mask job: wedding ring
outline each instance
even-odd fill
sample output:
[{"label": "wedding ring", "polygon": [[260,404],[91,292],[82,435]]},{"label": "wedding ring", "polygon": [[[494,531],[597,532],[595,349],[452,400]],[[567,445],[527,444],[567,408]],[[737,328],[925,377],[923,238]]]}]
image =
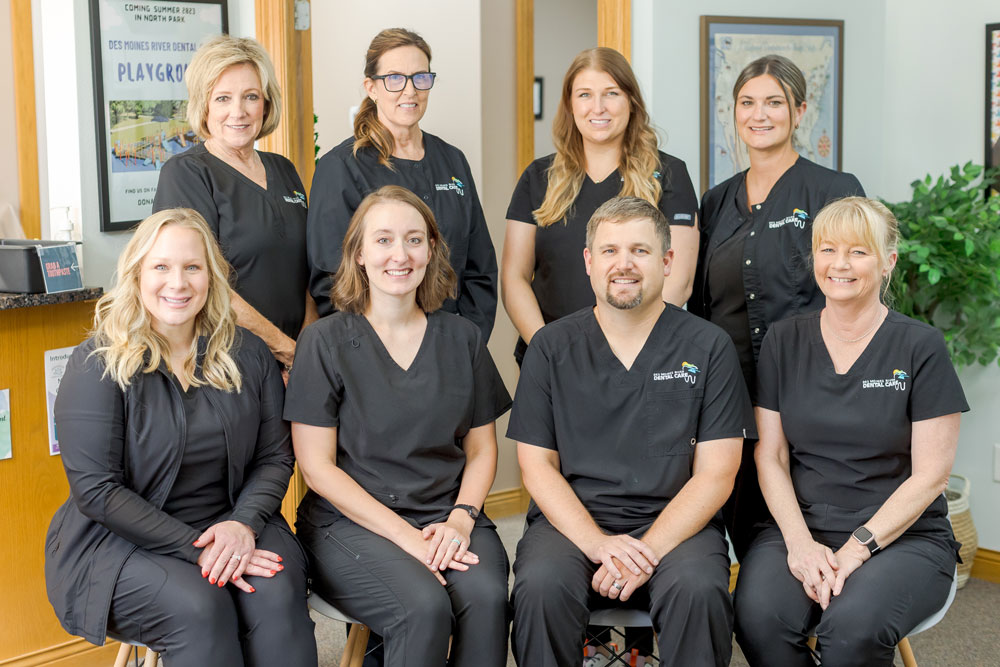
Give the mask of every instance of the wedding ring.
[{"label": "wedding ring", "polygon": [[621,591],[623,587],[620,583],[616,581],[611,586],[611,588]]},{"label": "wedding ring", "polygon": [[234,553],[231,556],[231,560],[241,561],[241,556]]},{"label": "wedding ring", "polygon": [[452,542],[461,545],[463,541],[457,538],[454,538],[450,541]]}]

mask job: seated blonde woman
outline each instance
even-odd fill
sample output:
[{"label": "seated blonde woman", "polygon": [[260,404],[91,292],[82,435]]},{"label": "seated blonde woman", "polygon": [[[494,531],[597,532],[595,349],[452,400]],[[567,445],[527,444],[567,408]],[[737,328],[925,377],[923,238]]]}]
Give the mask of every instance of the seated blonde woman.
[{"label": "seated blonde woman", "polygon": [[45,573],[49,599],[66,631],[102,645],[107,634],[142,643],[163,654],[166,665],[273,665],[313,667],[318,663],[312,625],[306,605],[306,565],[304,553],[278,511],[293,465],[287,424],[281,418],[284,393],[279,369],[265,344],[255,335],[236,326],[228,288],[229,269],[204,219],[192,209],[167,209],[142,221],[118,260],[116,283],[97,304],[93,334],[70,357],[55,405],[55,418],[71,495],[54,517],[45,543]]}]

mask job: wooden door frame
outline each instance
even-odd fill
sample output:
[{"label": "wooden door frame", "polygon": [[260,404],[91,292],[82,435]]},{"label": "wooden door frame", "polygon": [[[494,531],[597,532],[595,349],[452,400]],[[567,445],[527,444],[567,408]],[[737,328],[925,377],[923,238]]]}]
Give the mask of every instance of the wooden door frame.
[{"label": "wooden door frame", "polygon": [[19,217],[26,239],[41,238],[38,144],[36,112],[36,98],[31,0],[10,0],[15,116],[15,126],[19,192]]}]

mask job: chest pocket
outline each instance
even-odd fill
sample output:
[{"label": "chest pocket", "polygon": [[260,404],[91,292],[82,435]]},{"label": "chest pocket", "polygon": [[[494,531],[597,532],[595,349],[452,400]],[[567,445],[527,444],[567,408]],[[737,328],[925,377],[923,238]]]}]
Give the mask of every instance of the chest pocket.
[{"label": "chest pocket", "polygon": [[696,440],[699,414],[705,387],[688,388],[647,394],[644,413],[647,441],[647,456],[656,457],[686,455],[693,455]]}]

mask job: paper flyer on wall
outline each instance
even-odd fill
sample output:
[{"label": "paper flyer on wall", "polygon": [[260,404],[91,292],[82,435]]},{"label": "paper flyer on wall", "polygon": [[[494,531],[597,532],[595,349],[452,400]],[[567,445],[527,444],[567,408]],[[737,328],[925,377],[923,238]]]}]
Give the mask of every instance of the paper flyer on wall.
[{"label": "paper flyer on wall", "polygon": [[58,439],[54,419],[54,405],[61,381],[65,371],[65,367],[76,346],[44,351],[44,366],[47,416],[49,441],[49,451],[50,455],[60,454]]},{"label": "paper flyer on wall", "polygon": [[0,460],[12,458],[12,454],[10,402],[9,393],[9,389],[2,389],[0,392]]}]

